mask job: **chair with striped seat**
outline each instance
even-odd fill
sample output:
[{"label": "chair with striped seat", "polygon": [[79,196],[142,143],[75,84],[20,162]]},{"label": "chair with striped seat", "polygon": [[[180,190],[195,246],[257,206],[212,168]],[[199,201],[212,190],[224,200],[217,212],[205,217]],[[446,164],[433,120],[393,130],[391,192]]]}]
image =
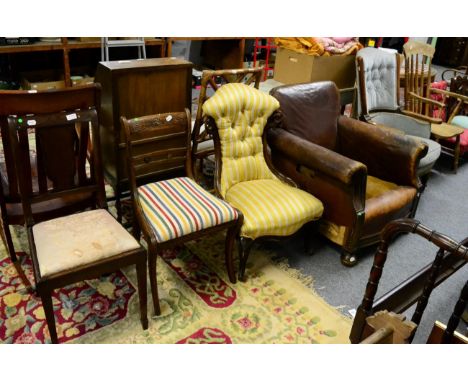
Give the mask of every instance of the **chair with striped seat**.
[{"label": "chair with striped seat", "polygon": [[240,83],[233,83],[222,86],[203,106],[203,111],[207,117],[206,127],[211,130],[214,139],[216,163],[215,178],[215,188],[219,196],[243,213],[244,220],[239,234],[240,250],[239,278],[244,278],[246,264],[253,241],[262,237],[280,237],[292,235],[304,225],[320,218],[323,212],[323,204],[310,194],[297,188],[294,183],[277,172],[272,167],[265,139],[264,128],[270,115],[280,107],[276,99],[253,88]]},{"label": "chair with striped seat", "polygon": [[[234,208],[224,201],[214,196],[205,190],[193,180],[190,151],[191,149],[190,130],[191,122],[190,113],[187,108],[184,112],[180,112],[151,115],[129,120],[121,116],[121,122],[125,132],[129,180],[134,209],[133,228],[134,236],[139,240],[141,232],[148,245],[149,274],[155,315],[160,315],[160,309],[157,286],[156,271],[157,254],[163,250],[207,234],[227,229],[225,253],[226,264],[229,280],[233,283],[237,282],[233,263],[232,252],[236,234],[242,223],[242,215]],[[181,165],[185,167],[187,177],[180,177],[137,186],[137,176],[142,173],[161,173]],[[142,145],[146,146],[143,154],[141,150]]]}]

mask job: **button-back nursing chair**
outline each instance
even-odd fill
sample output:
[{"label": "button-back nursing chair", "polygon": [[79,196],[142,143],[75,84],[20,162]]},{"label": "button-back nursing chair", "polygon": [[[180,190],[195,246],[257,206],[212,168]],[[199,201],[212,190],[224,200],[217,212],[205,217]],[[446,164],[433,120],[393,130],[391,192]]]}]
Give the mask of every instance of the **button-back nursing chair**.
[{"label": "button-back nursing chair", "polygon": [[324,212],[319,229],[328,239],[342,247],[341,261],[344,265],[351,266],[357,263],[356,249],[378,242],[380,233],[387,222],[399,217],[414,216],[422,186],[416,172],[418,161],[427,149],[425,145],[383,126],[376,126],[340,115],[340,100],[337,87],[330,81],[305,84],[283,86],[272,89],[270,93],[279,101],[280,109],[269,121],[270,128],[267,136],[273,162],[277,169],[323,202]]},{"label": "button-back nursing chair", "polygon": [[203,112],[208,117],[206,124],[214,139],[216,163],[215,168],[215,188],[218,195],[243,213],[244,219],[239,235],[240,251],[239,278],[244,279],[246,264],[252,243],[257,239],[264,237],[275,237],[292,235],[305,224],[319,219],[323,212],[323,205],[319,200],[310,194],[301,190],[273,169],[268,152],[264,128],[270,115],[280,107],[278,101],[272,97],[244,84],[235,83],[222,86],[203,106]]},{"label": "button-back nursing chair", "polygon": [[[60,308],[54,305],[51,294],[54,289],[112,272],[129,265],[136,265],[140,303],[141,324],[145,330],[148,326],[146,307],[146,255],[144,249],[114,218],[107,210],[100,154],[98,113],[93,107],[63,112],[35,114],[20,114],[8,117],[9,136],[16,177],[18,184],[33,266],[36,290],[42,301],[52,342],[58,343],[53,310]],[[36,220],[37,212],[46,210],[49,205],[65,206],[74,200],[73,207],[79,206],[86,211],[68,215],[64,209],[54,215],[59,217]],[[28,130],[32,130],[36,138],[35,148],[36,156],[31,160]],[[93,85],[80,90],[99,100],[99,88]],[[19,96],[27,104],[29,95],[24,93]],[[92,150],[88,153],[87,146],[92,140]],[[88,155],[91,168],[86,169]],[[33,178],[32,173],[38,174]]]},{"label": "button-back nursing chair", "polygon": [[[229,279],[233,284],[237,281],[233,263],[232,252],[236,234],[242,223],[242,215],[233,207],[206,191],[194,181],[192,176],[190,131],[191,123],[190,113],[187,108],[186,111],[145,116],[128,120],[121,116],[121,122],[125,132],[130,186],[134,209],[134,236],[139,239],[142,232],[148,247],[149,274],[153,301],[154,313],[159,316],[160,312],[156,274],[157,255],[160,251],[197,238],[227,229],[225,252],[226,265]],[[164,171],[170,168],[184,166],[188,176],[139,185],[136,180],[138,175],[145,172]],[[139,146],[154,142],[152,151],[146,151],[142,154]]]},{"label": "button-back nursing chair", "polygon": [[[440,144],[430,139],[432,121],[413,111],[402,110],[399,105],[400,61],[398,53],[391,53],[375,48],[364,48],[357,53],[358,87],[358,101],[360,119],[366,122],[388,126],[397,129],[414,138],[425,143],[428,147],[428,152],[420,161],[418,167],[418,175],[425,179],[440,156],[441,148]],[[407,70],[413,69],[410,65]]]},{"label": "button-back nursing chair", "polygon": [[192,163],[194,167],[199,159],[199,168],[203,169],[203,160],[209,156],[214,154],[214,150],[212,137],[206,129],[204,125],[206,116],[203,113],[202,106],[209,97],[208,90],[210,88],[214,91],[218,90],[223,84],[230,83],[243,83],[253,86],[258,89],[263,71],[263,67],[257,68],[235,69],[209,70],[204,70],[202,73],[200,92],[198,100],[198,106],[192,132]]}]

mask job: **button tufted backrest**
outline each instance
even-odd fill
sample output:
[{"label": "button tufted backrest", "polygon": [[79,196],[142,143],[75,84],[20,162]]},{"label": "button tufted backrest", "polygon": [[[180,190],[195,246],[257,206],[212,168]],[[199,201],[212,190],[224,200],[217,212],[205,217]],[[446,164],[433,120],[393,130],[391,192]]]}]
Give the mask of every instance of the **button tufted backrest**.
[{"label": "button tufted backrest", "polygon": [[[397,67],[397,59],[395,53],[390,53],[380,49],[372,48],[365,48],[357,52],[357,58],[362,57],[363,66],[361,69],[363,72],[364,85],[358,80],[358,85],[359,95],[363,85],[364,94],[368,112],[378,109],[389,110],[394,110],[398,109],[397,97],[397,93],[399,86],[397,82],[399,71]],[[364,101],[361,95],[360,103]]]},{"label": "button tufted backrest", "polygon": [[276,99],[249,86],[239,83],[224,84],[203,106],[203,112],[215,120],[221,144],[221,155],[222,165],[220,187],[220,192],[223,197],[232,186],[240,182],[262,179],[272,179],[276,178],[267,166],[263,153],[262,135],[268,118],[280,106]]}]

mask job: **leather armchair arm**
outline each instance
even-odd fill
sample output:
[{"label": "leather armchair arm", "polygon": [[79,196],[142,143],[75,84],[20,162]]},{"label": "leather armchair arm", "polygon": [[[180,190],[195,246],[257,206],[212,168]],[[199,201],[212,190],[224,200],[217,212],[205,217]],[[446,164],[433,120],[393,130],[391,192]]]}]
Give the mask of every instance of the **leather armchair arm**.
[{"label": "leather armchair arm", "polygon": [[391,129],[381,125],[375,125],[369,124],[346,117],[340,116],[338,120],[338,135],[339,151],[343,155],[363,163],[367,166],[368,174],[384,180],[393,182],[399,185],[405,185],[420,188],[420,182],[416,172],[419,161],[427,152],[427,145],[421,142],[417,142],[412,138],[396,133]]},{"label": "leather armchair arm", "polygon": [[359,214],[364,211],[365,201],[365,191],[367,175],[367,169],[364,164],[345,157],[335,152],[310,142],[281,128],[276,127],[268,130],[267,135],[267,141],[271,150],[271,157],[275,168],[295,182],[300,188],[305,190],[321,200],[325,207],[323,218],[336,224],[350,227],[354,225]]},{"label": "leather armchair arm", "polygon": [[279,152],[293,160],[299,166],[304,166],[309,169],[327,176],[336,180],[345,185],[351,184],[356,173],[366,176],[367,173],[366,166],[361,163],[340,154],[296,136],[285,130],[280,128],[270,128],[267,134],[267,141],[272,150]]}]

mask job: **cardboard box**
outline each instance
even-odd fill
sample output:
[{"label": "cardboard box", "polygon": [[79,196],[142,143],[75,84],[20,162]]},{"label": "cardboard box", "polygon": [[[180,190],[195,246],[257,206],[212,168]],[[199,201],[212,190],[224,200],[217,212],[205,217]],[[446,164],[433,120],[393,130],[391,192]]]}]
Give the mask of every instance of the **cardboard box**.
[{"label": "cardboard box", "polygon": [[21,85],[22,89],[27,90],[42,90],[61,89],[65,88],[65,82],[63,79],[63,75],[56,71],[50,70],[45,70],[41,71],[28,72],[22,73]]},{"label": "cardboard box", "polygon": [[355,55],[347,56],[314,56],[308,55],[282,48],[278,48],[276,56],[276,60],[274,72],[274,80],[286,84],[292,84],[323,81],[332,81],[336,83],[337,87],[341,89],[355,86],[356,73],[355,64]]}]

